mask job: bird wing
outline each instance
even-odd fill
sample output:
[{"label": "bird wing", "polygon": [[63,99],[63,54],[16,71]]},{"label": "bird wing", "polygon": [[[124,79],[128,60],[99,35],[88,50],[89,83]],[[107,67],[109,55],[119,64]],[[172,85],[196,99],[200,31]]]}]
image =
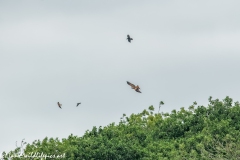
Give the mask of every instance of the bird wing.
[{"label": "bird wing", "polygon": [[135,85],[127,81],[127,84],[131,86],[133,90],[135,87]]},{"label": "bird wing", "polygon": [[77,106],[80,104],[82,103],[77,103]]},{"label": "bird wing", "polygon": [[137,90],[135,91],[141,93],[141,91]]},{"label": "bird wing", "polygon": [[141,93],[141,91],[139,89],[141,88],[137,85],[135,89],[135,91]]}]

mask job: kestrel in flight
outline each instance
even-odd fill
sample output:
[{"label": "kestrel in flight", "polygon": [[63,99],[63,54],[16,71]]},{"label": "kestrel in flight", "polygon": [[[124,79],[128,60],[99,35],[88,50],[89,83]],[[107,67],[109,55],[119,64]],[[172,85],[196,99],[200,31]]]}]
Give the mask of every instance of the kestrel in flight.
[{"label": "kestrel in flight", "polygon": [[132,43],[131,42],[131,40],[133,40],[133,38],[131,38],[128,34],[127,37],[128,42]]},{"label": "kestrel in flight", "polygon": [[59,108],[63,109],[61,108],[62,104],[61,105],[58,101],[57,103],[59,107]]},{"label": "kestrel in flight", "polygon": [[131,86],[131,88],[135,90],[137,92],[141,93],[140,89],[139,91],[140,87],[138,85],[136,86],[133,84],[127,81],[127,84]]}]

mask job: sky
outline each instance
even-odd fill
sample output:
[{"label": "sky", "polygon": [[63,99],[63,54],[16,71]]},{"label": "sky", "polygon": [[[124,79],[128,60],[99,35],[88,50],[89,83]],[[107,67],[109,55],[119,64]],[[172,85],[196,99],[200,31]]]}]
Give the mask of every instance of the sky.
[{"label": "sky", "polygon": [[[230,96],[235,101],[240,101],[240,74],[240,20],[240,0],[205,0],[199,1],[185,0],[181,1],[175,0],[168,1],[158,0],[147,1],[143,0],[126,0],[116,1],[100,0],[0,0],[0,123],[1,128],[0,137],[0,152],[14,150],[16,140],[20,146],[20,142],[24,137],[26,142],[31,143],[35,140],[47,137],[60,138],[67,138],[70,134],[82,136],[86,130],[91,130],[93,126],[106,126],[113,122],[118,123],[124,112],[128,116],[133,113],[137,114],[152,105],[158,110],[159,101],[166,103],[161,107],[161,112],[170,112],[174,109],[178,110],[182,107],[188,108],[195,101],[200,105],[208,105],[209,96],[220,99]],[[142,93],[137,93],[128,86],[126,81],[140,86]],[[133,39],[132,44],[126,40],[128,33]],[[58,108],[57,102],[62,103],[62,109]],[[81,105],[75,106],[80,101]]]}]

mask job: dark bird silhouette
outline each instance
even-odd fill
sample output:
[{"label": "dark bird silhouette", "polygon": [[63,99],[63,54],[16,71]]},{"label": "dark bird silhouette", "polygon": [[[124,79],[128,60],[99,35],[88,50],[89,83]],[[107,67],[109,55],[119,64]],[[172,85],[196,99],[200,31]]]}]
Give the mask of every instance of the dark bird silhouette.
[{"label": "dark bird silhouette", "polygon": [[137,92],[141,93],[140,89],[139,91],[140,87],[138,85],[136,86],[133,84],[127,81],[127,84],[131,86],[131,88],[135,90]]},{"label": "dark bird silhouette", "polygon": [[82,103],[77,103],[77,106],[80,104]]},{"label": "dark bird silhouette", "polygon": [[133,38],[131,38],[128,34],[127,37],[128,42],[132,43],[131,42],[131,40],[133,40]]},{"label": "dark bird silhouette", "polygon": [[58,101],[57,103],[59,107],[59,108],[63,109],[61,108],[62,104],[61,105]]}]

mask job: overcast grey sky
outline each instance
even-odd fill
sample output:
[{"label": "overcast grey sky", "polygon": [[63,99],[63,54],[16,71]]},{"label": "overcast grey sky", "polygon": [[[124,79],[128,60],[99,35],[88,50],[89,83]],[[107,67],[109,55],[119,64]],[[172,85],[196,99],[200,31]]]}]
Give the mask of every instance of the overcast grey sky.
[{"label": "overcast grey sky", "polygon": [[[173,109],[178,109],[183,106],[187,108],[195,101],[200,105],[207,105],[209,96],[221,99],[228,95],[235,101],[239,101],[240,88],[239,84],[240,80],[240,17],[240,0],[204,0],[200,1],[186,0],[181,1],[175,0],[168,1],[158,0],[147,1],[143,0],[123,0],[119,1],[93,0],[0,0],[0,124],[1,128],[0,139],[0,152],[15,149],[15,141],[20,142],[23,138],[30,143],[36,139],[43,139],[44,137],[65,138],[72,133],[79,136],[83,135],[86,130],[96,126],[104,126],[110,123],[119,121],[122,114],[138,113],[152,105],[157,108],[161,100],[165,102],[162,111],[169,112]],[[140,94],[131,89],[125,82],[129,81],[140,86],[142,93]],[[128,33],[133,39],[132,43],[128,43],[126,39]],[[63,104],[62,109],[57,108],[57,101]],[[76,108],[76,102],[82,102],[80,106]]]}]

